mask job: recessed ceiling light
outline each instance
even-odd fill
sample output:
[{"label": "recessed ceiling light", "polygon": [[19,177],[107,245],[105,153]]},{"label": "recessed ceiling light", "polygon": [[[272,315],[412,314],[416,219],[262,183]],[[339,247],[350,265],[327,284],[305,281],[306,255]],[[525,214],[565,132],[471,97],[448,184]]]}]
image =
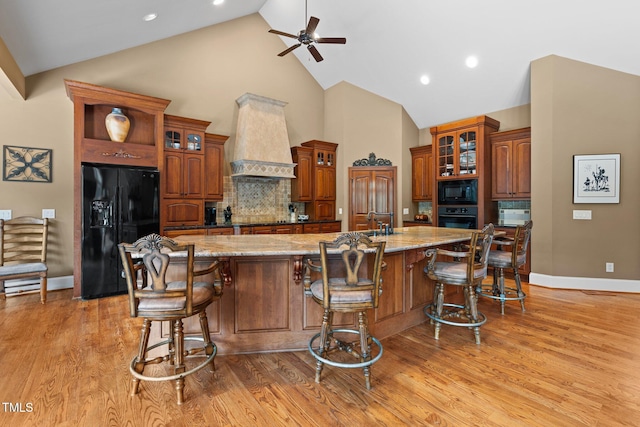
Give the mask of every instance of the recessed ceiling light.
[{"label": "recessed ceiling light", "polygon": [[420,78],[420,82],[424,85],[428,85],[430,82],[430,80],[428,76],[426,75],[422,75]]},{"label": "recessed ceiling light", "polygon": [[157,13],[150,13],[144,16],[143,15],[143,20],[147,22],[155,20],[158,16]]},{"label": "recessed ceiling light", "polygon": [[220,5],[224,3],[224,0],[213,0],[212,4],[216,6]]},{"label": "recessed ceiling light", "polygon": [[478,64],[478,58],[474,56],[469,56],[468,58],[467,56],[466,63],[467,67],[471,68],[475,68]]}]

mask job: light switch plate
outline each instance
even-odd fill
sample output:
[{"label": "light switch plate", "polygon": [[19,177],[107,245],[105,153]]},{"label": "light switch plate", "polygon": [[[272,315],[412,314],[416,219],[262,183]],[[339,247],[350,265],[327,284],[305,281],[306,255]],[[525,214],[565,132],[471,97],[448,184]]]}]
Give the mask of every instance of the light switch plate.
[{"label": "light switch plate", "polygon": [[409,213],[409,208],[403,208],[403,215],[408,215]]},{"label": "light switch plate", "polygon": [[573,219],[582,220],[591,220],[592,218],[592,211],[590,210],[573,210]]},{"label": "light switch plate", "polygon": [[42,209],[42,218],[55,218],[55,209]]},{"label": "light switch plate", "polygon": [[12,210],[0,210],[0,219],[7,220],[13,219],[12,218]]},{"label": "light switch plate", "polygon": [[342,215],[343,211],[342,213],[342,208],[338,208],[338,214],[341,215]]}]

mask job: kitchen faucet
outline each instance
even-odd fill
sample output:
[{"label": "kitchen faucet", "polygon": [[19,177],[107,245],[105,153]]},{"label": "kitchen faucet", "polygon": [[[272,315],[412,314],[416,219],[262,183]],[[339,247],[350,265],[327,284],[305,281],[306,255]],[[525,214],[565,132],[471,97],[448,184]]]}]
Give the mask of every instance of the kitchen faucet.
[{"label": "kitchen faucet", "polygon": [[377,212],[372,210],[368,212],[367,217],[367,221],[369,221],[373,218],[378,224],[380,228],[380,232],[382,233],[382,228],[383,224],[381,221],[377,220],[377,216],[381,216],[379,215],[386,216],[384,215],[389,216],[389,227],[385,230],[385,234],[393,234],[393,223],[394,213],[392,212],[385,213],[381,212]]}]

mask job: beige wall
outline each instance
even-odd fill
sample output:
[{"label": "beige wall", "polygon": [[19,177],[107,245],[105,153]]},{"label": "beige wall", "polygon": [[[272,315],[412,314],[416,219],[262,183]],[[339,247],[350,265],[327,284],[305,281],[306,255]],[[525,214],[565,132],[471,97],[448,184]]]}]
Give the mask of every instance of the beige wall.
[{"label": "beige wall", "polygon": [[[555,56],[550,56],[531,62],[532,181],[532,215],[534,222],[533,271],[546,276],[638,280],[640,276],[640,265],[636,240],[640,234],[640,223],[638,219],[640,200],[637,184],[640,180],[640,169],[635,165],[640,156],[640,77]],[[573,204],[573,155],[621,153],[620,204]],[[592,220],[572,220],[573,209],[592,211]],[[605,262],[615,262],[615,273],[605,273]]]},{"label": "beige wall", "polygon": [[337,180],[337,195],[336,208],[343,208],[343,215],[337,217],[343,220],[343,231],[348,228],[349,187],[348,178],[348,168],[357,160],[367,158],[372,151],[377,157],[390,160],[397,169],[398,179],[397,188],[398,200],[396,208],[397,216],[401,217],[403,199],[408,182],[408,198],[404,199],[407,204],[411,201],[411,162],[408,147],[418,145],[418,129],[408,117],[402,106],[345,82],[342,82],[328,89],[325,94],[325,136],[326,140],[338,143]]},{"label": "beige wall", "polygon": [[53,148],[53,183],[21,183],[0,181],[0,209],[12,209],[14,217],[24,215],[40,216],[42,208],[55,208],[57,217],[52,226],[49,263],[51,277],[72,274],[73,192],[72,160],[73,156],[73,104],[66,95],[63,79],[72,79],[172,100],[166,113],[212,121],[207,131],[232,136],[226,146],[227,160],[231,159],[237,116],[236,99],[247,91],[288,102],[285,111],[291,145],[312,139],[323,139],[324,97],[322,89],[293,55],[282,58],[277,56],[285,44],[277,37],[268,34],[268,25],[257,13],[250,16],[136,48],[32,76],[27,78],[28,97],[26,101],[0,95],[0,115],[3,127],[2,144],[47,148]]}]

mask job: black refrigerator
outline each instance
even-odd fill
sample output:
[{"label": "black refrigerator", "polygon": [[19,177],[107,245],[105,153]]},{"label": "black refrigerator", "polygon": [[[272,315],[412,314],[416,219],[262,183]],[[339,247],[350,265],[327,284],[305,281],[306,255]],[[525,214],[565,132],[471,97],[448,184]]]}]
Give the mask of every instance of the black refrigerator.
[{"label": "black refrigerator", "polygon": [[118,243],[124,242],[131,243],[148,234],[159,232],[159,173],[155,169],[101,165],[82,164],[82,191],[83,195],[81,275],[81,298],[88,299],[127,293],[126,281],[122,276],[122,266],[117,247]]}]

